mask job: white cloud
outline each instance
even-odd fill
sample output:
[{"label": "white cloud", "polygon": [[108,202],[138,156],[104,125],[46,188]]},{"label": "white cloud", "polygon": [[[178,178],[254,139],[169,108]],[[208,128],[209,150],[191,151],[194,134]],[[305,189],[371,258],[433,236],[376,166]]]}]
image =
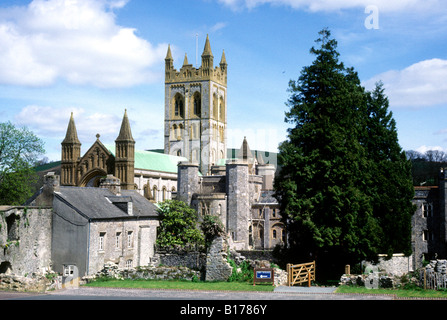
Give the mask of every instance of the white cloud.
[{"label": "white cloud", "polygon": [[7,84],[37,86],[43,86],[51,84],[60,79],[76,84],[84,84],[102,87],[126,87],[158,79],[160,75],[157,67],[166,54],[167,44],[162,44],[155,46],[143,39],[136,36],[135,29],[122,27],[116,24],[114,12],[112,10],[124,7],[128,0],[92,0],[88,1],[70,0],[34,0],[26,7],[21,7],[17,9],[0,11],[0,84]]},{"label": "white cloud", "polygon": [[210,30],[212,31],[210,32],[215,32],[220,30],[226,27],[227,25],[228,24],[223,22],[219,22],[217,23],[213,26],[212,26]]},{"label": "white cloud", "polygon": [[366,89],[372,89],[375,82],[382,80],[386,89],[386,93],[390,99],[390,105],[393,107],[412,107],[416,108],[432,106],[443,104],[447,104],[447,82],[444,80],[447,79],[447,60],[437,59],[431,59],[418,62],[402,70],[393,70],[380,74],[365,82]]},{"label": "white cloud", "polygon": [[407,10],[420,10],[424,11],[431,10],[439,10],[440,7],[445,7],[446,6],[445,2],[438,0],[429,0],[425,1],[411,0],[401,0],[397,1],[381,0],[217,0],[221,3],[235,10],[240,9],[245,7],[249,9],[265,4],[278,5],[283,5],[288,6],[294,9],[302,9],[314,12],[321,11],[336,11],[346,9],[361,8],[365,8],[370,5],[376,6],[380,11],[387,12],[393,12]]},{"label": "white cloud", "polygon": [[70,117],[71,112],[73,112],[74,117],[79,138],[81,141],[94,139],[96,134],[98,133],[107,139],[115,139],[118,134],[122,119],[122,115],[118,115],[109,113],[101,113],[96,111],[88,112],[84,108],[72,107],[57,108],[44,106],[31,105],[22,109],[15,117],[15,122],[22,126],[26,126],[40,136],[46,138],[60,138],[60,142],[65,135]]}]

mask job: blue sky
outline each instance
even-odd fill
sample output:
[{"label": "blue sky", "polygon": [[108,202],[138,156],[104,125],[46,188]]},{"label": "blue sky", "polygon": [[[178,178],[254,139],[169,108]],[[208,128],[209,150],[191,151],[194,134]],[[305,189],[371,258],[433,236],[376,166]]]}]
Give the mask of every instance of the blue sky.
[{"label": "blue sky", "polygon": [[51,160],[60,160],[60,144],[64,137],[71,111],[73,111],[84,153],[100,133],[103,143],[114,143],[125,110],[127,108],[137,149],[163,148],[164,80],[164,60],[169,43],[173,52],[175,68],[180,69],[186,52],[190,63],[196,64],[196,39],[198,39],[199,64],[207,33],[210,38],[215,64],[219,62],[224,49],[228,65],[228,147],[239,147],[245,135],[252,149],[276,151],[278,144],[285,139],[288,125],[284,122],[289,80],[298,78],[303,67],[312,63],[314,57],[309,52],[320,30],[327,27],[338,42],[339,59],[357,71],[364,86],[371,90],[377,80],[383,80],[397,127],[402,149],[424,151],[431,149],[447,150],[447,2],[440,0],[417,1],[413,0],[388,1],[382,0],[171,0],[160,1],[127,0],[0,0],[0,122],[10,121],[19,126],[27,126],[45,142],[46,156]]}]

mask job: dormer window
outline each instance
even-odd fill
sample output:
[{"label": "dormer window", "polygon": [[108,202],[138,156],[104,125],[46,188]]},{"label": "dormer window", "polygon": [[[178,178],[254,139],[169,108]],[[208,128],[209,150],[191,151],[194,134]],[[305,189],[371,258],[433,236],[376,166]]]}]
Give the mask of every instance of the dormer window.
[{"label": "dormer window", "polygon": [[133,215],[133,205],[132,198],[127,196],[114,196],[112,197],[106,197],[111,203],[124,212],[131,216]]}]

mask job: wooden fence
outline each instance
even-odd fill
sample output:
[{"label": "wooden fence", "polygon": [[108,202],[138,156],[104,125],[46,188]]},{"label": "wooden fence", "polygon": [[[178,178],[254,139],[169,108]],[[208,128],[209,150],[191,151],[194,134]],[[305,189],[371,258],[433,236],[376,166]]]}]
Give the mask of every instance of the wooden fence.
[{"label": "wooden fence", "polygon": [[288,286],[293,286],[299,284],[307,283],[308,287],[312,286],[311,285],[311,281],[315,281],[315,274],[316,268],[315,261],[308,263],[295,265],[287,264],[288,282]]}]

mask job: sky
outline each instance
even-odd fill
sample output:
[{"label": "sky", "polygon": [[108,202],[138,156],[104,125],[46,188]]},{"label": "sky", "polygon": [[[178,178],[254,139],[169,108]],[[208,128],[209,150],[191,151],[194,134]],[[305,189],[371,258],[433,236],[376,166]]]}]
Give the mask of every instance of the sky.
[{"label": "sky", "polygon": [[102,143],[113,144],[118,134],[124,111],[128,113],[137,150],[162,149],[164,144],[164,60],[170,44],[176,70],[181,68],[186,53],[191,64],[198,64],[208,34],[216,66],[219,62],[224,49],[228,67],[227,118],[228,148],[239,148],[246,136],[251,149],[276,152],[280,142],[286,140],[288,124],[284,122],[289,81],[298,79],[303,68],[311,64],[314,58],[310,53],[320,30],[327,27],[337,41],[341,62],[357,71],[364,87],[371,91],[378,80],[383,82],[397,128],[401,149],[423,152],[431,149],[447,151],[447,1],[439,0],[375,0],[167,0],[161,1],[131,0],[0,0],[0,122],[10,121],[18,127],[26,126],[45,142],[46,158],[52,161],[60,160],[61,146],[72,111],[84,154],[93,143],[99,132]]}]

